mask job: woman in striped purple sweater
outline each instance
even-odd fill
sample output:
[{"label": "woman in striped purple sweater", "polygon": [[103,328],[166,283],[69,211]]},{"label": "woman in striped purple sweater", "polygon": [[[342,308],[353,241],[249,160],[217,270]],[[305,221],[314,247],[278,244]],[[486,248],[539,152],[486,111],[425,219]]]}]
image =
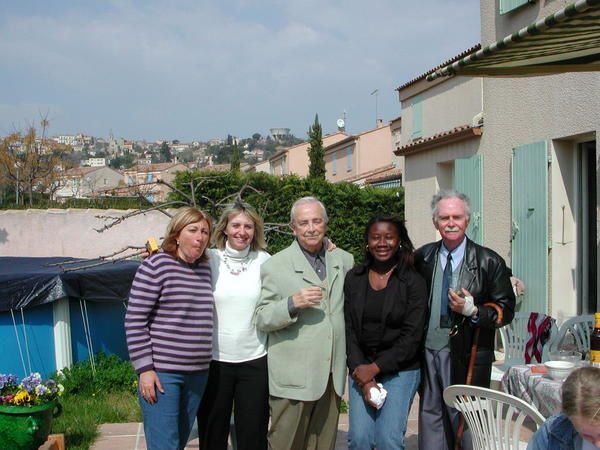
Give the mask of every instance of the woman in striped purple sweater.
[{"label": "woman in striped purple sweater", "polygon": [[146,443],[148,450],[179,450],[185,447],[203,394],[212,354],[213,312],[213,299],[210,269],[205,252],[210,237],[211,227],[210,219],[200,210],[190,207],[180,209],[169,223],[162,246],[163,251],[144,260],[136,273],[130,293],[125,322],[126,335],[130,358],[139,377],[139,400],[143,414]]}]

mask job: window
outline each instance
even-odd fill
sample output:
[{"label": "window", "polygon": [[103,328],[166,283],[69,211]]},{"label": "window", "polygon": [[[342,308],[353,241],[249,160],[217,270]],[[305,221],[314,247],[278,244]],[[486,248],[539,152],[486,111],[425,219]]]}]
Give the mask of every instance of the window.
[{"label": "window", "polygon": [[499,14],[501,15],[505,14],[522,6],[529,3],[533,3],[533,0],[499,0]]},{"label": "window", "polygon": [[133,185],[134,183],[133,177],[132,176],[128,176],[128,180],[127,181],[128,185]]},{"label": "window", "polygon": [[334,175],[334,177],[337,173],[337,151],[334,151],[332,154],[332,175]]},{"label": "window", "polygon": [[413,140],[423,136],[422,123],[423,118],[422,115],[422,102],[421,97],[418,96],[413,99],[411,103],[412,111],[412,132],[411,136]]},{"label": "window", "polygon": [[146,180],[147,183],[150,183],[154,181],[153,178],[153,174],[151,173],[147,173]]},{"label": "window", "polygon": [[352,171],[352,163],[353,149],[351,146],[346,149],[346,169],[348,172]]}]

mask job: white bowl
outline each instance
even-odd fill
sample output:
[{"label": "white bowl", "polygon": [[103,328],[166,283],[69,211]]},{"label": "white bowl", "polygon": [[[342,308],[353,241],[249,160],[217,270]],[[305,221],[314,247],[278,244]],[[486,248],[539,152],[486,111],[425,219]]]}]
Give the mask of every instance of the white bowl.
[{"label": "white bowl", "polygon": [[549,376],[554,380],[561,381],[565,379],[575,367],[575,365],[573,362],[565,361],[548,361],[544,364],[548,371]]},{"label": "white bowl", "polygon": [[550,360],[555,361],[567,361],[572,362],[576,365],[582,361],[582,353],[577,351],[559,350],[561,351],[550,352],[548,356]]}]

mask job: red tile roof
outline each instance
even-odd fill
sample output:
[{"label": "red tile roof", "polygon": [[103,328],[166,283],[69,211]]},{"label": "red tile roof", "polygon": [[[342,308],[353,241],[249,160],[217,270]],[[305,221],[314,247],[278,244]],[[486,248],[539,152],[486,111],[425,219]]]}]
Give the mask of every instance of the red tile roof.
[{"label": "red tile roof", "polygon": [[454,57],[422,74],[398,87],[396,90],[399,91],[415,83],[420,80],[425,79],[429,74],[433,73],[437,70],[442,68],[457,61],[471,53],[472,53],[481,49],[481,44],[478,44],[462,52]]},{"label": "red tile roof", "polygon": [[393,152],[397,155],[403,155],[412,154],[417,152],[434,148],[442,145],[451,143],[472,137],[479,137],[483,132],[483,127],[478,127],[474,128],[469,125],[462,125],[446,131],[443,131],[431,136],[417,139],[401,147],[398,148]]},{"label": "red tile roof", "polygon": [[368,184],[398,179],[402,177],[402,170],[397,168],[393,167],[383,172],[377,174],[369,177],[364,181]]}]

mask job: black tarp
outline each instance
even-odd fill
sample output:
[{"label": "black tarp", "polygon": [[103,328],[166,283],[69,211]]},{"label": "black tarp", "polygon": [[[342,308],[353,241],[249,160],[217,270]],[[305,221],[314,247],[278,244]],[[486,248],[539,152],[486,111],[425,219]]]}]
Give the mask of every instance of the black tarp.
[{"label": "black tarp", "polygon": [[0,311],[6,311],[50,303],[65,298],[83,299],[95,302],[119,302],[127,299],[131,284],[139,263],[134,261],[118,261],[92,267],[84,268],[99,261],[61,257],[0,257]]}]

